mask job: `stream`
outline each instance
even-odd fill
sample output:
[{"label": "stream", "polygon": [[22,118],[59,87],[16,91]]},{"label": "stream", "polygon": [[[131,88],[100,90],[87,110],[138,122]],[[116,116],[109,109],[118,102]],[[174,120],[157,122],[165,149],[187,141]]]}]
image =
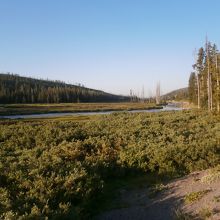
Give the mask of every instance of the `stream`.
[{"label": "stream", "polygon": [[110,114],[116,112],[128,112],[133,113],[148,112],[152,112],[171,111],[176,111],[183,110],[183,108],[172,106],[166,105],[168,106],[163,106],[163,108],[162,109],[158,109],[140,110],[122,111],[110,111],[86,112],[66,112],[54,113],[36,114],[20,115],[16,115],[0,116],[0,120],[1,118],[8,119],[20,119],[37,118],[41,118],[67,116],[82,116],[93,115]]}]

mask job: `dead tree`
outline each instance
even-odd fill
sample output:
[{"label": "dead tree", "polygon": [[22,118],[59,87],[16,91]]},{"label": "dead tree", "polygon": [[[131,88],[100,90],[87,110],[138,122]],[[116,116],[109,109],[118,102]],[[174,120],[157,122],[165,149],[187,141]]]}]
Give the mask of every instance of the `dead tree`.
[{"label": "dead tree", "polygon": [[157,83],[156,92],[156,104],[160,104],[160,83]]}]

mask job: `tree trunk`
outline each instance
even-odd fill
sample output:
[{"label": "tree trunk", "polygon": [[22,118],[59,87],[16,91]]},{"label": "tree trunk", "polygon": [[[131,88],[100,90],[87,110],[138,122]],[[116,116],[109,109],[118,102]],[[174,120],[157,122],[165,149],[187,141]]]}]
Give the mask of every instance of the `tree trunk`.
[{"label": "tree trunk", "polygon": [[197,96],[198,102],[198,109],[200,109],[200,85],[199,76],[197,73],[197,94],[198,98]]}]

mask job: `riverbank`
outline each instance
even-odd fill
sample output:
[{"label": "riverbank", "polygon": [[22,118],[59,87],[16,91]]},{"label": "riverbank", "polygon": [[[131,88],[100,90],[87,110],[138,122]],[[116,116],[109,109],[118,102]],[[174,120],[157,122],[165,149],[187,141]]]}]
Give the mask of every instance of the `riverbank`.
[{"label": "riverbank", "polygon": [[122,112],[137,113],[146,113],[146,112],[150,113],[154,112],[154,113],[158,112],[167,111],[174,111],[187,110],[185,109],[180,107],[165,105],[167,106],[163,106],[149,107],[145,109],[125,110],[116,110],[96,111],[92,111],[82,112],[84,111],[78,112],[55,112],[35,114],[30,114],[12,115],[0,116],[0,119],[42,119],[57,118],[74,117],[85,116],[104,115]]},{"label": "riverbank", "polygon": [[137,103],[128,102],[124,103],[70,103],[48,104],[16,104],[0,105],[0,116],[19,115],[43,114],[54,113],[74,113],[93,112],[97,112],[118,111],[122,111],[141,110],[160,109],[164,108],[162,106],[158,106],[154,104],[144,103]]}]

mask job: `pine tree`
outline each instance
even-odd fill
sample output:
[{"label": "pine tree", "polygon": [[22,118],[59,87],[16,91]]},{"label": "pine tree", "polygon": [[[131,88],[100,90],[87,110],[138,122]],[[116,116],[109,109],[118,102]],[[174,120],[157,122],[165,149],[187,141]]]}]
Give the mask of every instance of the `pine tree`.
[{"label": "pine tree", "polygon": [[[219,113],[220,109],[220,76],[219,65],[220,55],[218,52],[216,45],[206,41],[205,50],[201,47],[198,52],[196,62],[193,66],[195,73],[195,75],[191,73],[189,81],[189,95],[190,101],[195,103],[195,98],[197,95],[197,102],[198,106],[209,110],[210,111],[217,110]],[[196,84],[197,88],[194,88]]]}]

